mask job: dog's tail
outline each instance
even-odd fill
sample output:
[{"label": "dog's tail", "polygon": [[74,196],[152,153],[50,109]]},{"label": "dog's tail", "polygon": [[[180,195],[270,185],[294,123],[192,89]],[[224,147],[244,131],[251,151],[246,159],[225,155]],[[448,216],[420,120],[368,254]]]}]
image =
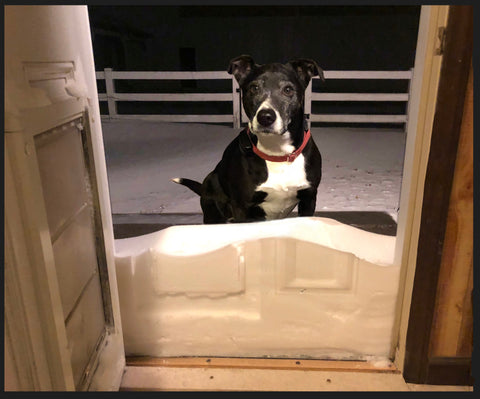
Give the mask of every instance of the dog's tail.
[{"label": "dog's tail", "polygon": [[180,184],[185,186],[194,192],[199,195],[201,195],[201,188],[202,184],[196,181],[184,178],[172,178],[171,181],[176,182],[174,183]]}]

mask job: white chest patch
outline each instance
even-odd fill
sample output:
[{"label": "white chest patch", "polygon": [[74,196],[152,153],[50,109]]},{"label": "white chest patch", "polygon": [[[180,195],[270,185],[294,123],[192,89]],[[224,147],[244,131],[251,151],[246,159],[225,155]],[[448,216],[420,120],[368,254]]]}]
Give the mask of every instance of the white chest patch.
[{"label": "white chest patch", "polygon": [[282,218],[288,215],[298,203],[297,195],[297,191],[303,189],[310,187],[310,185],[306,178],[304,163],[305,163],[303,153],[293,162],[276,162],[266,161],[268,172],[268,176],[266,181],[257,187],[256,191],[263,191],[267,193],[266,199],[259,206],[265,211],[267,220]]}]

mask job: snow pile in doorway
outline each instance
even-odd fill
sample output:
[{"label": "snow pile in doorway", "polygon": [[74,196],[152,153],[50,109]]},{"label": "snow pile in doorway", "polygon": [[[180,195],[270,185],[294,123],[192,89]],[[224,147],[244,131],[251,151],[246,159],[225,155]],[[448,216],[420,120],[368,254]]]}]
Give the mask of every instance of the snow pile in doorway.
[{"label": "snow pile in doorway", "polygon": [[[151,122],[135,120],[124,120],[102,123],[112,208],[114,214],[143,213],[201,213],[199,197],[189,190],[170,181],[171,177],[185,177],[200,181],[216,166],[228,144],[240,131],[227,126],[200,124]],[[376,211],[388,213],[396,220],[399,200],[404,153],[405,133],[397,129],[338,128],[312,128],[312,135],[323,157],[323,175],[317,195],[317,211]]]},{"label": "snow pile in doorway", "polygon": [[366,360],[377,364],[391,355],[393,329],[399,280],[399,266],[392,264],[395,238],[371,233],[325,218],[295,218],[246,224],[175,226],[147,235],[115,241],[115,258],[125,350],[127,355],[170,356],[301,357]]},{"label": "snow pile in doorway", "polygon": [[115,252],[117,257],[132,256],[137,256],[150,250],[158,251],[166,255],[185,257],[205,254],[236,243],[265,238],[280,238],[285,237],[308,242],[351,254],[363,260],[382,266],[392,265],[395,245],[395,237],[372,233],[349,226],[328,218],[312,217],[308,218],[293,218],[264,222],[217,225],[201,225],[175,226],[156,232],[131,238],[115,240]]}]

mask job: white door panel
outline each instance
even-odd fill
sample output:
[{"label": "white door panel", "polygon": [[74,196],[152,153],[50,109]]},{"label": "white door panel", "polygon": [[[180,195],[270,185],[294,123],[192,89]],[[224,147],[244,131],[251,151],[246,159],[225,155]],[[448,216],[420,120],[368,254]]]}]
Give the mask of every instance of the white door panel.
[{"label": "white door panel", "polygon": [[[22,390],[59,390],[118,389],[125,362],[113,256],[113,236],[93,57],[86,6],[5,6],[5,81],[6,85],[5,124],[5,150],[8,160],[7,185],[10,189],[6,219],[9,247],[8,286],[25,287],[22,279],[31,276],[29,289],[12,289],[6,300],[9,310],[6,325],[9,335],[10,370],[16,369],[16,388]],[[17,319],[19,314],[25,314],[24,325],[25,333],[20,335],[21,324]]]}]

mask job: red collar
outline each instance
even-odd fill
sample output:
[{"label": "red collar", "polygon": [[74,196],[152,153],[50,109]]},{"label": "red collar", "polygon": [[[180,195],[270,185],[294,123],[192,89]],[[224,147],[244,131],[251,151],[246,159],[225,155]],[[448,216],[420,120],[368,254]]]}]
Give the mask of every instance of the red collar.
[{"label": "red collar", "polygon": [[281,156],[277,156],[269,155],[263,152],[256,147],[252,141],[249,128],[247,126],[247,134],[252,145],[252,148],[255,154],[256,154],[261,158],[265,160],[276,162],[293,162],[302,152],[311,136],[310,130],[304,132],[304,138],[302,143],[300,147],[293,152],[287,155]]}]

